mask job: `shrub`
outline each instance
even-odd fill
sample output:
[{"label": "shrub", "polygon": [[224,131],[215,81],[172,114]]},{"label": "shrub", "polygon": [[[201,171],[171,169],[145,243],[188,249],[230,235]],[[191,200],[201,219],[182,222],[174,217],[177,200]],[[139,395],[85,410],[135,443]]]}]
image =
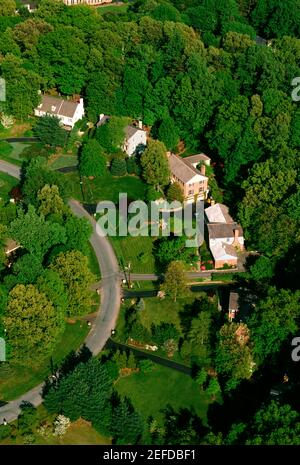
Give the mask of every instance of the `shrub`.
[{"label": "shrub", "polygon": [[119,158],[115,158],[112,160],[111,167],[111,174],[114,176],[123,176],[127,174],[126,161],[123,159]]}]

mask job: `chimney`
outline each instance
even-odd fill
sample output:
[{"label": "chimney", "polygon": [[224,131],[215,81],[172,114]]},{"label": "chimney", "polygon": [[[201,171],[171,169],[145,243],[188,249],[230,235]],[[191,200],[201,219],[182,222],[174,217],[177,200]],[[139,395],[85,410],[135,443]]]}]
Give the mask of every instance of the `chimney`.
[{"label": "chimney", "polygon": [[237,241],[239,236],[239,229],[237,228],[235,229],[234,230],[234,237],[235,241]]},{"label": "chimney", "polygon": [[139,129],[143,129],[143,124],[142,120],[139,120],[138,123],[138,127]]},{"label": "chimney", "polygon": [[212,197],[211,200],[210,205],[213,206],[215,205],[215,201]]},{"label": "chimney", "polygon": [[206,165],[203,163],[200,168],[200,171],[201,175],[205,176],[206,172]]}]

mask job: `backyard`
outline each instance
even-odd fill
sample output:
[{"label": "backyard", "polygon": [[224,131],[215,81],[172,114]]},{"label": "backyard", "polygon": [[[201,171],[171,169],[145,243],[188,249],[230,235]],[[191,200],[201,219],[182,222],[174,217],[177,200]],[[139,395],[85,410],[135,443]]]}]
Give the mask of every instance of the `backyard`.
[{"label": "backyard", "polygon": [[202,419],[205,423],[206,417],[207,409],[211,399],[207,396],[190,376],[160,365],[155,365],[153,371],[149,373],[138,372],[126,377],[120,378],[115,387],[121,396],[126,396],[131,399],[133,405],[143,416],[145,420],[150,416],[158,420],[162,420],[162,410],[169,404],[176,410],[183,408],[193,409]]}]

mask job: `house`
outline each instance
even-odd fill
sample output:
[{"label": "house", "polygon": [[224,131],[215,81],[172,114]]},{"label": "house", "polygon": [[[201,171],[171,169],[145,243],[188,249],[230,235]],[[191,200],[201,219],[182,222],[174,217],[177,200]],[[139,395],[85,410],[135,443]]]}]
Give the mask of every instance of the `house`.
[{"label": "house", "polygon": [[228,207],[218,203],[205,209],[206,222],[208,234],[209,246],[214,259],[215,268],[222,268],[226,264],[237,268],[238,255],[236,251],[244,249],[244,240],[243,231],[240,225],[233,220],[229,213]]},{"label": "house", "polygon": [[57,117],[61,122],[65,129],[70,130],[73,128],[76,122],[83,118],[84,114],[84,105],[82,97],[77,102],[47,95],[42,95],[42,99],[40,104],[34,111],[35,116],[40,117],[48,115]]},{"label": "house", "polygon": [[112,0],[63,0],[64,4],[70,6],[75,5],[84,4],[92,6],[97,6],[108,3],[112,3]]},{"label": "house", "polygon": [[[143,126],[142,121],[139,121],[137,126],[133,124],[126,126],[124,130],[125,132],[124,142],[121,148],[129,157],[133,155],[136,151],[139,146],[147,146],[147,131],[143,130]],[[110,117],[104,114],[100,114],[98,124],[97,122],[97,127],[107,123]]]},{"label": "house", "polygon": [[147,144],[147,135],[146,131],[143,130],[142,126],[142,122],[140,121],[138,127],[132,125],[128,125],[125,129],[125,140],[124,144],[122,148],[124,152],[126,152],[129,157],[133,155],[136,151],[139,146],[146,146]]},{"label": "house", "polygon": [[[203,200],[207,198],[208,190],[208,177],[205,175],[206,171],[206,166],[210,165],[210,158],[204,154],[200,154],[184,158],[181,157],[170,152],[167,153],[171,176],[171,183],[177,182],[182,188],[184,196],[186,202],[190,203],[196,200]],[[200,169],[196,168],[201,164]]]}]

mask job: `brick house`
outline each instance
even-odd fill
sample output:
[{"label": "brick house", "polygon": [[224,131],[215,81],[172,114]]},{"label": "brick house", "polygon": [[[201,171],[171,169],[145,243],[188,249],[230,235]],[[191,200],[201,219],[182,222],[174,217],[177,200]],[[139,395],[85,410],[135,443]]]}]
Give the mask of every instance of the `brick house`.
[{"label": "brick house", "polygon": [[40,117],[47,116],[54,116],[58,118],[65,129],[70,130],[73,128],[76,122],[83,118],[84,114],[84,105],[82,97],[77,101],[66,100],[61,98],[46,95],[42,95],[42,99],[40,104],[38,106],[34,111],[35,116]]},{"label": "brick house", "polygon": [[227,206],[218,203],[205,209],[206,222],[208,234],[209,247],[214,259],[215,268],[222,268],[225,264],[237,267],[238,259],[237,250],[244,250],[244,240],[243,231],[240,225],[233,220],[229,213]]},{"label": "brick house", "polygon": [[[210,165],[210,158],[204,154],[200,154],[184,158],[181,157],[170,152],[167,153],[171,176],[171,183],[177,182],[182,188],[184,196],[186,202],[190,203],[199,200],[203,200],[207,198],[208,190],[208,177],[205,175],[206,171],[206,166]],[[200,169],[196,167],[202,162]]]}]

